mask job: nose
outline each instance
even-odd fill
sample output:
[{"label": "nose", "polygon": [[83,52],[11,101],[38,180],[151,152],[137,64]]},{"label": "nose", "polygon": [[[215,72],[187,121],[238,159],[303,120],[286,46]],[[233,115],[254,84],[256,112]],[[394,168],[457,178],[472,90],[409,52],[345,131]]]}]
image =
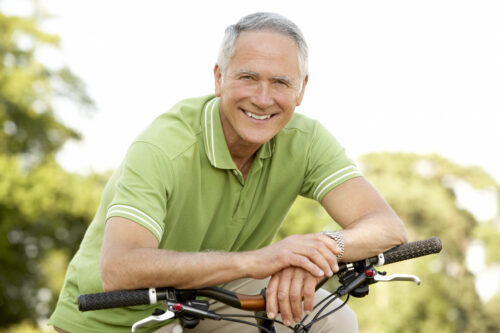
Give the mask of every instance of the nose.
[{"label": "nose", "polygon": [[263,83],[258,84],[254,93],[251,100],[253,104],[260,108],[261,109],[265,109],[273,105],[274,103],[274,99],[272,95],[271,88],[267,83]]}]

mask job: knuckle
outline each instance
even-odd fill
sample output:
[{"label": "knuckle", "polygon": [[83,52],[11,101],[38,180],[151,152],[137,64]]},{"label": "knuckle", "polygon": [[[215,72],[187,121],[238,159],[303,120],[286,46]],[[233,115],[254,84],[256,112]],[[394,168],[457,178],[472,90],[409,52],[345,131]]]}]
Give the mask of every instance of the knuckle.
[{"label": "knuckle", "polygon": [[305,299],[309,300],[314,298],[314,290],[310,291],[312,290],[306,290],[308,291],[304,291],[304,299]]},{"label": "knuckle", "polygon": [[317,258],[321,257],[320,252],[314,248],[311,248],[309,251],[311,257],[313,258]]},{"label": "knuckle", "polygon": [[291,292],[289,296],[290,296],[290,299],[295,301],[300,300],[302,295],[300,293],[296,292]]},{"label": "knuckle", "polygon": [[288,263],[291,266],[301,266],[305,265],[308,260],[305,257],[301,256],[296,256],[298,255],[291,257]]},{"label": "knuckle", "polygon": [[277,297],[279,301],[283,301],[288,300],[288,293],[283,291],[279,291],[277,295]]},{"label": "knuckle", "polygon": [[289,249],[284,247],[280,249],[280,252],[281,256],[286,257],[290,256],[293,252]]}]

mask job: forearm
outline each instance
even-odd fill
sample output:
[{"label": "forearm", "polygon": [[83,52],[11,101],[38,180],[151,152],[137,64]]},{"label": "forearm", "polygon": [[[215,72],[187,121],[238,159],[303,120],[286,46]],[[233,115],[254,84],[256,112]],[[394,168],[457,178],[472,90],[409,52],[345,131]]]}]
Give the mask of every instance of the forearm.
[{"label": "forearm", "polygon": [[352,223],[340,231],[344,237],[344,254],[341,260],[346,262],[359,260],[376,255],[398,245],[402,244],[407,242],[407,234],[403,224],[399,218],[394,214],[375,213],[363,217],[359,220]]},{"label": "forearm", "polygon": [[104,290],[133,289],[140,288],[169,286],[181,288],[191,288],[200,287],[222,283],[243,277],[247,274],[242,268],[251,267],[246,253],[200,252],[178,252],[158,248],[158,241],[152,233],[137,223],[121,217],[113,217],[107,221],[101,249],[100,262],[100,269]]},{"label": "forearm", "polygon": [[339,223],[343,229],[341,232],[344,237],[344,254],[341,261],[351,261],[364,259],[382,252],[400,244],[407,242],[407,234],[404,225],[395,212],[370,183],[362,177],[358,177],[345,182],[329,192],[323,199],[322,204],[333,219]]},{"label": "forearm", "polygon": [[163,286],[170,286],[180,288],[196,288],[228,282],[240,278],[248,277],[260,279],[270,276],[283,269],[291,266],[300,267],[318,277],[331,276],[332,270],[336,265],[335,254],[340,253],[334,241],[325,235],[320,234],[294,235],[260,249],[246,252],[179,252],[168,250],[158,249],[158,241],[150,231],[132,221],[119,217],[113,217],[107,222],[101,249],[100,267],[104,290],[130,289]]},{"label": "forearm", "polygon": [[194,253],[180,252],[150,248],[130,248],[128,249],[115,249],[118,253],[109,253],[101,259],[101,275],[105,290],[132,289],[151,287],[170,286],[178,288],[198,288],[223,283],[247,276],[244,269],[245,255],[240,253],[208,252],[198,252]]}]

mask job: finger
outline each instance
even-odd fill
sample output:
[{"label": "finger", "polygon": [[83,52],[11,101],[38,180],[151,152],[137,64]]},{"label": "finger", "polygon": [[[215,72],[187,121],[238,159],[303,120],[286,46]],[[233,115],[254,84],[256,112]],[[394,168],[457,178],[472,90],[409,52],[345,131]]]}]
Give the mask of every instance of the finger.
[{"label": "finger", "polygon": [[320,268],[328,276],[332,276],[334,270],[337,266],[336,254],[332,250],[339,252],[340,250],[333,239],[321,233],[314,233],[316,234],[296,235],[291,236],[286,239],[286,246],[289,246],[293,252],[305,256]]},{"label": "finger", "polygon": [[309,272],[313,275],[319,277],[324,277],[325,275],[324,271],[314,263],[306,256],[299,254],[292,254],[292,255],[289,260],[289,266],[293,266],[301,268]]},{"label": "finger", "polygon": [[[336,253],[335,253],[331,251],[331,247],[326,246],[325,243],[321,242],[319,243],[322,245],[318,245],[317,250],[323,257],[328,263],[328,266],[329,270],[324,272],[330,277],[334,274],[332,273],[338,271],[338,263]],[[334,243],[336,242],[335,241],[331,239],[330,240]],[[329,237],[322,235],[320,236],[325,237],[329,238]]]},{"label": "finger", "polygon": [[314,298],[315,290],[318,279],[311,275],[310,275],[305,278],[302,294],[303,294],[304,313],[308,314],[312,313],[314,306]]},{"label": "finger", "polygon": [[271,319],[275,319],[278,312],[278,307],[277,292],[280,280],[280,273],[276,273],[278,274],[273,275],[270,280],[266,289],[266,307],[267,317]]},{"label": "finger", "polygon": [[322,242],[317,241],[313,241],[302,245],[302,247],[296,250],[296,254],[302,255],[306,257],[317,266],[318,266],[323,273],[321,276],[327,275],[331,277],[333,273],[329,261],[325,258],[329,258],[329,260],[335,260],[333,254],[326,248]]},{"label": "finger", "polygon": [[311,276],[302,269],[294,269],[293,275],[290,287],[289,295],[292,314],[294,322],[299,323],[303,317],[302,310],[302,296],[305,273]]},{"label": "finger", "polygon": [[320,234],[309,234],[305,235],[292,235],[270,246],[267,250],[271,252],[275,252],[276,256],[274,262],[279,266],[278,271],[288,266],[293,266],[302,268],[308,271],[315,276],[322,277],[326,275],[331,276],[333,273],[331,269],[335,267],[336,261],[335,256],[324,243],[324,240],[335,243],[333,240],[328,240],[327,236]]},{"label": "finger", "polygon": [[291,269],[286,269],[281,273],[279,284],[277,296],[278,299],[279,309],[281,316],[285,325],[290,326],[292,323],[292,316],[289,295],[290,286],[292,278],[292,274],[293,270]]},{"label": "finger", "polygon": [[341,249],[340,248],[334,239],[322,233],[316,233],[318,234],[314,234],[328,247],[328,249],[336,255],[340,254],[341,253]]}]

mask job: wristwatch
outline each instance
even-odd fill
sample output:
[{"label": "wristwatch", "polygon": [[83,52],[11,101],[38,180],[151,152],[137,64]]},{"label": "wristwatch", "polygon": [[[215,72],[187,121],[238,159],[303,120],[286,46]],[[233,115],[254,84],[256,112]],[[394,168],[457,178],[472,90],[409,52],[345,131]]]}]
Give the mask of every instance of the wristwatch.
[{"label": "wristwatch", "polygon": [[337,245],[340,249],[341,250],[340,254],[337,255],[337,260],[341,261],[340,260],[342,257],[344,253],[344,239],[342,233],[338,231],[323,231],[322,233],[326,235],[335,240]]}]

